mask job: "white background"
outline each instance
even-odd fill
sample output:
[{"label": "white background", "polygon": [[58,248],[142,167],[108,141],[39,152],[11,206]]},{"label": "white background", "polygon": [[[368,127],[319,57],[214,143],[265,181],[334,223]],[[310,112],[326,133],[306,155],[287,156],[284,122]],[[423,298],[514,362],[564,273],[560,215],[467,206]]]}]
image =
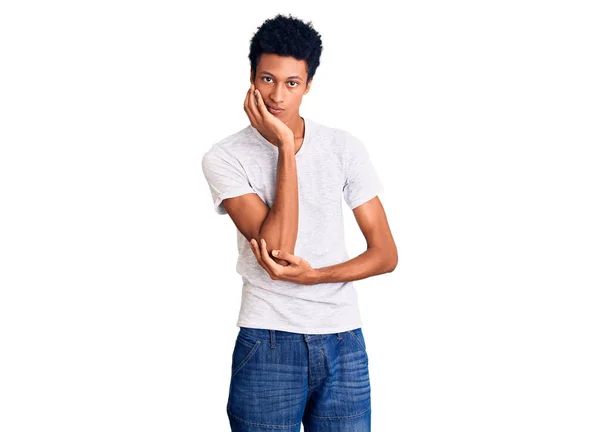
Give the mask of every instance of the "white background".
[{"label": "white background", "polygon": [[[0,10],[0,431],[229,431],[226,406],[241,287],[236,262],[235,226],[228,217],[215,214],[200,159],[212,144],[249,124],[241,105],[249,85],[249,40],[264,20],[282,12],[311,22],[322,35],[324,49],[311,92],[304,99],[300,113],[319,122],[351,131],[365,143],[386,189],[381,196],[400,254],[395,272],[356,282],[370,362],[373,431],[600,431],[599,204],[600,16],[589,1],[415,2],[211,2],[210,7],[194,1],[120,1],[92,2],[3,2]],[[344,207],[350,256],[364,252],[365,243],[349,209]]]}]

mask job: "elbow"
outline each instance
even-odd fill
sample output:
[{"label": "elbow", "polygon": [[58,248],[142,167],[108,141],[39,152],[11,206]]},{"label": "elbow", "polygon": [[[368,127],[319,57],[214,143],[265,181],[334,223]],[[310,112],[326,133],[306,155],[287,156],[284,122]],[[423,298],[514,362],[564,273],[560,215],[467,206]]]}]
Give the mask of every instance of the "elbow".
[{"label": "elbow", "polygon": [[386,273],[390,273],[394,271],[397,267],[398,259],[397,249],[394,247],[393,249],[389,251],[389,252],[385,254],[390,257],[387,262],[386,271]]},{"label": "elbow", "polygon": [[394,271],[396,269],[397,263],[397,259],[389,263],[387,268],[386,273],[390,273]]},{"label": "elbow", "polygon": [[266,248],[269,255],[271,259],[272,259],[278,264],[285,266],[289,265],[288,261],[274,257],[272,254],[272,250],[281,250],[290,254],[294,254],[294,246],[290,247],[285,244],[278,238],[269,233],[265,234],[259,231],[255,238],[258,244],[260,250],[261,246],[261,239],[264,239],[266,242]]},{"label": "elbow", "polygon": [[288,241],[282,236],[277,232],[260,230],[257,234],[256,239],[260,246],[260,240],[263,239],[266,241],[267,248],[269,252],[275,249],[282,250],[287,253],[294,254],[295,250],[295,242]]},{"label": "elbow", "polygon": [[389,247],[382,247],[372,246],[373,249],[378,251],[379,256],[378,259],[379,267],[378,274],[389,273],[393,272],[396,267],[398,262],[398,258],[397,251],[395,245]]},{"label": "elbow", "polygon": [[261,235],[257,235],[256,240],[261,247],[261,239],[264,239],[266,243],[266,250],[270,253],[274,250],[281,250],[285,252],[292,253],[293,255],[293,251],[289,251],[288,249],[280,240],[268,235],[267,236]]}]

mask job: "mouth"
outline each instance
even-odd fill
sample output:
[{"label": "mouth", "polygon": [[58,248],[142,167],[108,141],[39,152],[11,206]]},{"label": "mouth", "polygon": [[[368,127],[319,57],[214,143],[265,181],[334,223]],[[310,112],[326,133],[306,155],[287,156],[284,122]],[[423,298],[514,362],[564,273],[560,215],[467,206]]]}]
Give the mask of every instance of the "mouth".
[{"label": "mouth", "polygon": [[268,110],[270,113],[275,115],[280,113],[284,111],[283,109],[274,108],[268,105],[266,105]]}]

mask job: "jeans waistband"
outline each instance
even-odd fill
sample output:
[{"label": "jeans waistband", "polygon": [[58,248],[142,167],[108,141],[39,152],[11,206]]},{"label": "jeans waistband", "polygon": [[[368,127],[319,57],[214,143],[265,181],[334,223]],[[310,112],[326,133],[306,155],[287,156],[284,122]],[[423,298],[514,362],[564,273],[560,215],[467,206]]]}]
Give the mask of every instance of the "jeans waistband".
[{"label": "jeans waistband", "polygon": [[[337,339],[341,339],[344,332],[331,333],[327,334],[307,334],[290,332],[279,330],[263,329],[244,327],[240,327],[239,333],[256,340],[269,341],[273,346],[276,341],[300,341],[305,340],[305,341],[317,339],[334,335],[337,335]],[[360,328],[351,330],[354,332],[361,332]]]}]

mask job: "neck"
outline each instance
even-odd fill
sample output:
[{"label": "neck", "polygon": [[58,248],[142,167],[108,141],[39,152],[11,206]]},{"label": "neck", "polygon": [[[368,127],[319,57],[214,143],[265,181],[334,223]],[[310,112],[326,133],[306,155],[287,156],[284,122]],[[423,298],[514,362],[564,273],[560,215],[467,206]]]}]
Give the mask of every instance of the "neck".
[{"label": "neck", "polygon": [[294,134],[294,138],[296,139],[303,138],[304,134],[304,122],[301,116],[298,114],[297,116],[290,120],[284,122],[292,131]]}]

